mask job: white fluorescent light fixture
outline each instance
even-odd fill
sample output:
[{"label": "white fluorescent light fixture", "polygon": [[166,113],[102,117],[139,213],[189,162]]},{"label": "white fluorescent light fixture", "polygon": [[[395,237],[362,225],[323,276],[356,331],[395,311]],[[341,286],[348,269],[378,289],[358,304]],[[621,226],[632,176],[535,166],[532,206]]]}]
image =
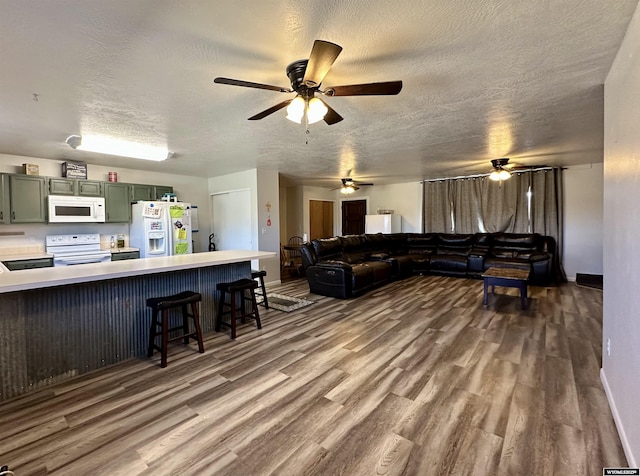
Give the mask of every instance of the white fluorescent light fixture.
[{"label": "white fluorescent light fixture", "polygon": [[166,147],[159,147],[121,140],[111,138],[106,136],[86,135],[81,136],[77,135],[70,135],[65,142],[74,149],[118,156],[155,161],[162,161],[170,158],[170,153]]}]

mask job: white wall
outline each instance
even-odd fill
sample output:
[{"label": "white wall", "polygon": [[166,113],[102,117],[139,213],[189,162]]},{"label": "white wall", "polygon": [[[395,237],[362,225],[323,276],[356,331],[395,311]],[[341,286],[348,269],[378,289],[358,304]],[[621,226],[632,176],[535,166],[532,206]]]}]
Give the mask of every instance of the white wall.
[{"label": "white wall", "polygon": [[[604,199],[604,289],[602,378],[630,467],[637,467],[640,462],[640,312],[640,247],[638,238],[640,231],[640,90],[640,8],[637,8],[621,47],[605,82]],[[607,356],[607,340],[611,342],[611,353]]]},{"label": "white wall", "polygon": [[376,214],[378,209],[393,209],[394,213],[402,216],[402,232],[414,232],[418,233],[422,232],[422,194],[423,188],[421,183],[417,182],[405,183],[370,187],[368,193],[369,197],[369,214]]},{"label": "white wall", "polygon": [[564,242],[563,265],[569,281],[574,281],[577,273],[603,275],[603,163],[568,167],[564,172]]},{"label": "white wall", "polygon": [[[279,182],[277,171],[259,170],[257,174],[257,201],[259,236],[259,243],[258,248],[262,251],[272,251],[279,253],[280,235],[280,227]],[[280,265],[279,256],[277,253],[274,258],[264,259],[259,260],[259,268],[267,272],[266,282],[280,281]]]},{"label": "white wall", "polygon": [[[209,216],[209,199],[207,191],[207,179],[191,176],[151,172],[143,170],[110,167],[88,164],[87,169],[88,179],[106,181],[110,170],[118,173],[118,182],[173,186],[175,192],[180,200],[191,203],[198,206],[200,232],[194,234],[193,238],[195,242],[196,251],[206,251],[208,247],[208,235],[207,231],[210,227]],[[100,233],[103,237],[119,233],[125,233],[128,242],[129,224],[108,224],[58,224],[44,225],[30,224],[2,225],[2,231],[23,231],[28,236],[43,242],[46,235],[51,234],[80,233]],[[38,164],[40,176],[61,177],[61,161],[19,156],[0,154],[0,172],[7,173],[22,173],[22,163]]]},{"label": "white wall", "polygon": [[[267,282],[279,282],[280,278],[279,254],[279,189],[277,172],[253,169],[242,172],[209,178],[208,183],[208,188],[210,195],[237,190],[244,190],[249,189],[251,194],[251,214],[248,218],[251,222],[251,233],[252,249],[264,251],[273,251],[277,253],[275,258],[266,259],[252,262],[252,267],[267,270]],[[267,218],[266,203],[271,202],[271,216],[272,226],[268,228],[266,224]]]}]

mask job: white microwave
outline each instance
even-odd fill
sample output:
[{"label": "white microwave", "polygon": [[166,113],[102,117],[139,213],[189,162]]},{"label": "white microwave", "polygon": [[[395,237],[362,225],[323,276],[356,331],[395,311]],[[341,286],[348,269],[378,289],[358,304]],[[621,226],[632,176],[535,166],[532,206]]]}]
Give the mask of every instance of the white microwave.
[{"label": "white microwave", "polygon": [[69,196],[57,195],[48,195],[48,219],[49,223],[96,223],[105,222],[105,199],[101,197]]}]

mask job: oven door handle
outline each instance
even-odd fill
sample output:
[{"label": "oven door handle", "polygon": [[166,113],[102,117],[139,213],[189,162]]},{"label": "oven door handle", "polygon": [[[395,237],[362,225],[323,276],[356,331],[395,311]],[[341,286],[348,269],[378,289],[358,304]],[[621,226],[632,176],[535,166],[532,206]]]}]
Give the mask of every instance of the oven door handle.
[{"label": "oven door handle", "polygon": [[106,254],[104,255],[100,255],[88,257],[87,256],[79,257],[66,257],[54,258],[54,265],[75,265],[80,264],[99,263],[101,262],[110,260],[110,254]]}]

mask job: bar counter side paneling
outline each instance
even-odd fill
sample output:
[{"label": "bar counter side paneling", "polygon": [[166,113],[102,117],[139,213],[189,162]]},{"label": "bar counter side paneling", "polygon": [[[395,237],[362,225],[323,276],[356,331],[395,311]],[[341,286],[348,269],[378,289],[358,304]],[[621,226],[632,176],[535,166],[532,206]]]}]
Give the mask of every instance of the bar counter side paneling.
[{"label": "bar counter side paneling", "polygon": [[[23,291],[4,292],[0,294],[0,402],[33,390],[134,357],[145,356],[147,349],[150,312],[146,307],[146,298],[174,294],[186,290],[200,292],[203,297],[200,307],[201,323],[203,332],[213,331],[217,299],[216,284],[250,276],[251,266],[249,259],[271,257],[274,253],[253,252],[246,261],[239,255],[240,262],[205,265],[202,256],[196,267],[184,267],[184,260],[175,260],[178,264],[174,270],[167,270],[167,261],[158,262],[160,272],[149,272],[149,263],[138,267],[142,274],[106,279],[94,279],[97,275],[89,268],[87,282],[40,287],[31,284]],[[40,278],[47,279],[41,270],[29,270],[12,273],[39,273]],[[77,276],[83,269],[74,269],[71,273]],[[3,271],[0,281],[8,276]],[[119,274],[122,268],[114,267]]]}]

